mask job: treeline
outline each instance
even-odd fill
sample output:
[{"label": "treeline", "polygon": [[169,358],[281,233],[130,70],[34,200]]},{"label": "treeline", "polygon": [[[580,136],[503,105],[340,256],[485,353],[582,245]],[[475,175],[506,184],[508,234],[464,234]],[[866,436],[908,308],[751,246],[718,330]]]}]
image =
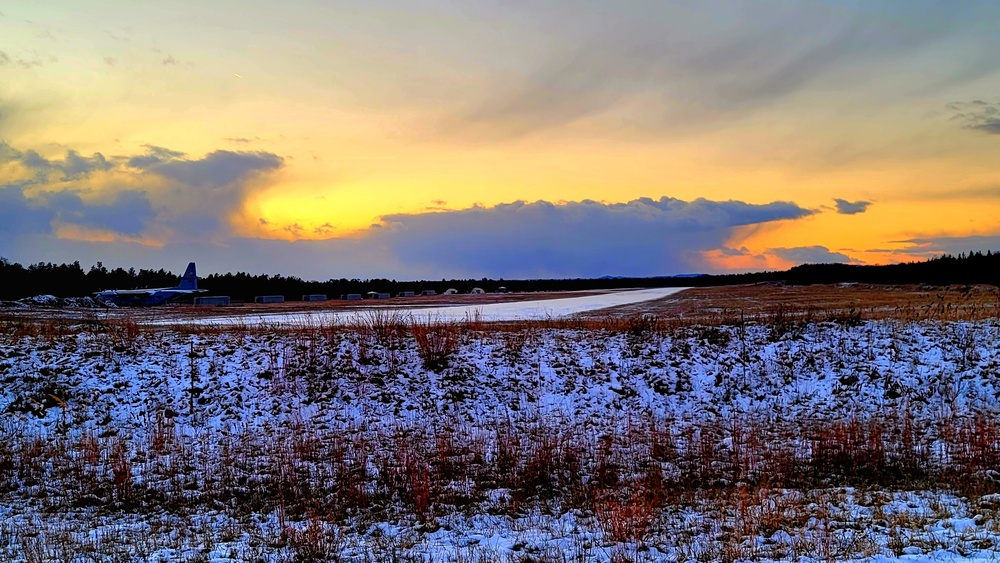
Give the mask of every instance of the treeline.
[{"label": "treeline", "polygon": [[976,251],[957,255],[946,254],[926,261],[884,265],[818,264],[808,264],[797,266],[785,271],[772,271],[741,274],[704,276],[690,280],[687,286],[706,286],[769,282],[782,282],[791,285],[828,284],[836,283],[901,284],[954,285],[985,284],[1000,286],[1000,253]]},{"label": "treeline", "polygon": [[[811,264],[793,267],[789,270],[737,274],[670,277],[512,280],[470,279],[403,281],[384,279],[332,279],[325,281],[308,281],[292,276],[238,273],[214,274],[199,279],[199,286],[212,294],[231,296],[235,300],[252,301],[257,295],[283,295],[289,300],[296,300],[307,294],[325,294],[334,299],[343,294],[375,292],[395,294],[405,291],[433,290],[440,293],[453,288],[464,294],[477,287],[492,293],[504,288],[510,291],[592,290],[637,287],[697,287],[767,282],[782,282],[795,285],[853,282],[877,284],[990,284],[1000,286],[1000,253],[985,252],[943,256],[926,261],[880,266],[865,266],[841,264]],[[125,289],[176,286],[180,277],[166,270],[107,268],[100,262],[85,271],[78,261],[71,264],[36,263],[26,267],[0,257],[0,300],[11,300],[43,294],[65,297],[84,296],[106,289]]]},{"label": "treeline", "polygon": [[85,271],[78,261],[68,264],[39,263],[23,266],[0,257],[0,300],[10,300],[46,294],[62,297],[86,296],[103,289],[122,288],[162,287],[178,285],[179,276],[163,269],[158,270],[144,269],[139,270],[118,268],[110,270],[100,262]]},{"label": "treeline", "polygon": [[923,262],[906,263],[880,266],[867,266],[840,264],[814,264],[798,266],[782,273],[785,281],[790,284],[804,284],[854,282],[878,284],[894,284],[921,283],[933,285],[974,284],[987,284],[1000,286],[1000,253],[978,252],[963,253],[958,256],[946,255]]}]

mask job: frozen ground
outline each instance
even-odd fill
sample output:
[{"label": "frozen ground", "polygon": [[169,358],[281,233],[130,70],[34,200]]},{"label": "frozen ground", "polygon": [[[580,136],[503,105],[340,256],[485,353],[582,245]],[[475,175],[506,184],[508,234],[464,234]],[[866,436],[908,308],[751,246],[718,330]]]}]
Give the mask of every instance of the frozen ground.
[{"label": "frozen ground", "polygon": [[[385,307],[397,313],[422,319],[434,319],[448,321],[462,321],[472,319],[484,321],[505,321],[551,319],[608,308],[654,300],[680,292],[687,288],[656,288],[638,290],[610,291],[604,294],[544,300],[459,306],[423,307]],[[150,323],[156,325],[194,324],[224,326],[229,325],[254,326],[308,326],[351,321],[364,315],[364,310],[306,312],[218,316],[212,316],[181,320],[163,319]]]},{"label": "frozen ground", "polygon": [[[995,423],[1000,403],[1000,322],[853,322],[662,329],[639,322],[615,330],[471,329],[432,324],[431,330],[458,332],[448,361],[429,369],[413,336],[392,326],[346,328],[314,322],[293,331],[195,328],[185,332],[144,330],[114,324],[65,335],[3,335],[0,344],[0,561],[633,561],[995,561],[1000,559],[1000,498],[994,494],[1000,440]],[[769,481],[782,472],[767,459],[815,470],[823,429],[837,422],[880,419],[903,421],[897,426],[864,426],[837,444],[887,458],[915,456],[922,475],[953,466],[974,486],[975,495],[939,479],[880,481],[845,465],[802,486]],[[666,423],[668,447],[691,454],[656,454],[655,428]],[[508,447],[525,447],[522,461],[505,461]],[[536,464],[554,451],[559,463],[541,470]]]}]

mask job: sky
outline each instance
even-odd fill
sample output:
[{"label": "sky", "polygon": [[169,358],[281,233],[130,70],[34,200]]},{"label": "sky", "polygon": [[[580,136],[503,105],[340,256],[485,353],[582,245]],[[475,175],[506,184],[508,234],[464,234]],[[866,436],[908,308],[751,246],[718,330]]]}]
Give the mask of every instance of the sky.
[{"label": "sky", "polygon": [[414,0],[400,1],[285,0],[141,1],[48,0],[0,4],[0,257],[23,263],[75,261],[182,271],[188,261],[197,260],[200,274],[231,271],[293,275],[309,279],[647,276],[777,269],[808,262],[891,263],[1000,247],[1000,116],[1000,3],[909,0],[813,2],[615,0]]}]

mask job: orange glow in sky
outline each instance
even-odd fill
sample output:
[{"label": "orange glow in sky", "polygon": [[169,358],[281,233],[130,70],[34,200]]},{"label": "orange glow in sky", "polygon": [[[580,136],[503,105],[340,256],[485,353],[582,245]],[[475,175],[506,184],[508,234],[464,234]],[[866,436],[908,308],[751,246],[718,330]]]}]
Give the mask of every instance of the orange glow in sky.
[{"label": "orange glow in sky", "polygon": [[[884,263],[1000,245],[1000,170],[995,159],[1000,136],[1000,65],[994,56],[1000,39],[987,24],[1000,14],[996,6],[964,4],[916,11],[910,3],[774,5],[689,5],[642,1],[511,5],[447,0],[427,6],[404,2],[153,2],[117,4],[60,0],[5,6],[0,22],[0,178],[1,256],[28,262],[80,254],[83,261],[109,258],[186,261],[193,248],[221,253],[257,243],[262,263],[320,277],[327,274],[279,249],[300,242],[374,275],[433,274],[435,263],[417,263],[402,249],[454,240],[483,245],[477,258],[436,265],[454,274],[529,275],[655,274],[785,268],[808,259]],[[621,237],[594,249],[608,256],[582,256],[570,245],[599,230]],[[489,251],[488,240],[518,241],[525,263]],[[630,238],[642,240],[647,262],[629,257]],[[504,205],[541,202],[516,211]]]}]

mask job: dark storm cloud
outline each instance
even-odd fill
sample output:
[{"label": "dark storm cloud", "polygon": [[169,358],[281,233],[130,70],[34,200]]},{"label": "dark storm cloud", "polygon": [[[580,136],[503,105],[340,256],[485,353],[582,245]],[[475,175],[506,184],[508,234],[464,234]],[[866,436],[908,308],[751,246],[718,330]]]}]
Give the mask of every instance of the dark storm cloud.
[{"label": "dark storm cloud", "polygon": [[[462,127],[481,135],[510,136],[523,135],[606,113],[630,99],[641,98],[647,102],[641,115],[632,115],[628,126],[666,131],[692,121],[705,122],[742,115],[785,99],[821,79],[849,80],[856,85],[882,75],[869,72],[872,65],[907,59],[933,43],[964,33],[968,40],[980,43],[984,51],[1000,45],[993,33],[975,24],[993,8],[985,4],[944,5],[935,1],[877,5],[864,4],[840,10],[819,3],[776,6],[758,3],[733,2],[721,7],[708,2],[689,5],[659,2],[629,2],[612,7],[571,2],[556,2],[542,7],[532,3],[520,6],[525,12],[542,13],[552,22],[553,47],[538,53],[539,63],[522,79],[506,77],[491,90],[495,93],[458,113],[444,128]],[[957,61],[950,70],[941,69],[935,74],[942,86],[981,76],[1000,66],[996,56],[973,61]]]},{"label": "dark storm cloud", "polygon": [[834,252],[823,246],[810,246],[806,247],[778,248],[768,249],[764,254],[770,254],[789,261],[799,264],[832,263],[850,263],[854,261],[848,256],[842,253]]},{"label": "dark storm cloud", "polygon": [[717,202],[700,199],[690,202],[665,197],[658,200],[644,198],[625,203],[608,204],[586,201],[557,204],[541,201],[532,203],[518,202],[487,208],[477,208],[436,213],[385,216],[381,227],[373,230],[365,244],[377,245],[409,270],[444,275],[529,277],[561,277],[613,275],[647,276],[698,270],[704,266],[702,252],[721,247],[734,227],[804,217],[813,212],[787,202],[754,205],[736,201]]},{"label": "dark storm cloud", "polygon": [[838,198],[834,200],[836,205],[836,210],[838,214],[852,215],[864,213],[872,203],[868,201],[863,201],[849,202],[849,201]]}]

